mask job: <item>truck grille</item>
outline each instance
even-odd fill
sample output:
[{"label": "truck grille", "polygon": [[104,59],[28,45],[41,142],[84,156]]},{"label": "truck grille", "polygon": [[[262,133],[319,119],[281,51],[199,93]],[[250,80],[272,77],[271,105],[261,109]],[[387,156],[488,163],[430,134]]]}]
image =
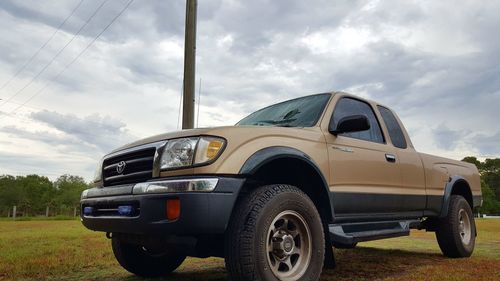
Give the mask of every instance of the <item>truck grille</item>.
[{"label": "truck grille", "polygon": [[103,165],[103,180],[104,186],[111,186],[146,181],[152,178],[153,165],[156,149],[154,146],[126,153],[117,155],[104,160]]}]

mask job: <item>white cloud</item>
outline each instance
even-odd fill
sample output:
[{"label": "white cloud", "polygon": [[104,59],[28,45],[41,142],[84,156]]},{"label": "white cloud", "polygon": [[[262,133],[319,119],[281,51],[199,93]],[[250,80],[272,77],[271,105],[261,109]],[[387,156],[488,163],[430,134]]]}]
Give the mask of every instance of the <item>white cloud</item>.
[{"label": "white cloud", "polygon": [[342,56],[354,54],[358,52],[369,43],[377,42],[377,37],[373,35],[369,29],[365,27],[355,27],[344,25],[332,31],[318,31],[304,36],[300,41],[304,44],[316,55],[332,55]]}]

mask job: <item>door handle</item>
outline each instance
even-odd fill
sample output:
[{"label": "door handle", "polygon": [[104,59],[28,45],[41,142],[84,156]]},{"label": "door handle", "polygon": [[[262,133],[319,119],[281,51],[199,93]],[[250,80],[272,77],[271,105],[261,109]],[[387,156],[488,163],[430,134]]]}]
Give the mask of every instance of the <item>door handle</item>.
[{"label": "door handle", "polygon": [[385,154],[385,157],[387,161],[392,163],[396,162],[396,156],[392,154]]}]

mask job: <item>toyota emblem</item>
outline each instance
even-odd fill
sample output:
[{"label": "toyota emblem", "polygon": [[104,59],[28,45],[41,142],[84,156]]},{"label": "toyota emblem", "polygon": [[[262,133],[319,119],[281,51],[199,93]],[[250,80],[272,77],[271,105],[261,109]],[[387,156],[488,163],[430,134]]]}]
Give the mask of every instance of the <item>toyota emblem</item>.
[{"label": "toyota emblem", "polygon": [[126,162],[125,161],[121,161],[117,164],[116,169],[116,170],[118,174],[122,174],[124,171],[126,166]]}]

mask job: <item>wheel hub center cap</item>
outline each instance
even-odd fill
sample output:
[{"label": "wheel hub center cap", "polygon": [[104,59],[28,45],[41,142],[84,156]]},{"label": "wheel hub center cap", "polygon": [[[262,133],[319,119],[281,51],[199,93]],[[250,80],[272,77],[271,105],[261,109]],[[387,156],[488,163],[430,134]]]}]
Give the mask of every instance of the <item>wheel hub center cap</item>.
[{"label": "wheel hub center cap", "polygon": [[282,233],[274,237],[273,242],[274,253],[280,258],[284,258],[288,256],[294,251],[295,247],[295,242],[292,236],[288,234]]},{"label": "wheel hub center cap", "polygon": [[295,243],[292,237],[290,236],[285,236],[282,244],[283,250],[286,254],[290,254],[293,250],[295,245]]}]

